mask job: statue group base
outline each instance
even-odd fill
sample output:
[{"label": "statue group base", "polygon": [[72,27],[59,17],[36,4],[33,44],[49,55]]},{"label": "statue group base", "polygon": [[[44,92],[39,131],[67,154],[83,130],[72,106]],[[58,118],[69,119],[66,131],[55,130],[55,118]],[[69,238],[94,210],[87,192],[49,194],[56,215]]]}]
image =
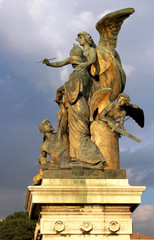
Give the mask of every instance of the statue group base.
[{"label": "statue group base", "polygon": [[125,170],[105,170],[104,172],[100,170],[94,170],[75,168],[77,169],[53,170],[45,170],[44,173],[41,185],[37,186],[28,186],[25,207],[28,211],[31,219],[38,219],[35,231],[35,240],[61,240],[65,239],[98,240],[106,239],[111,240],[129,240],[132,233],[132,223],[131,214],[141,202],[141,196],[145,189],[145,187],[131,186],[128,183]]}]

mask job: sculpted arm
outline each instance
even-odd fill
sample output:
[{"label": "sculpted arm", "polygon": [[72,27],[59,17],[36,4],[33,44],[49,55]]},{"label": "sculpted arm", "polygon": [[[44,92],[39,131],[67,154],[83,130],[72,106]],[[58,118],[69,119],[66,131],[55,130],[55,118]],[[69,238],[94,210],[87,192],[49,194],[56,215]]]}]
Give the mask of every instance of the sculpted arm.
[{"label": "sculpted arm", "polygon": [[59,103],[60,103],[60,102],[62,99],[63,95],[65,91],[65,89],[63,85],[61,87],[57,89],[56,94],[56,102]]},{"label": "sculpted arm", "polygon": [[89,58],[91,58],[86,62],[88,66],[89,66],[95,62],[96,60],[96,52],[95,48],[90,48],[89,54]]},{"label": "sculpted arm", "polygon": [[61,110],[63,115],[63,119],[62,120],[61,125],[63,129],[63,133],[66,134],[67,130],[68,116],[67,110],[66,109],[64,105],[65,104],[61,104]]},{"label": "sculpted arm", "polygon": [[43,151],[41,151],[40,156],[38,160],[38,161],[40,164],[41,165],[47,162],[48,161],[47,158],[47,152]]},{"label": "sculpted arm", "polygon": [[[91,47],[88,52],[87,56],[85,57],[89,58],[89,60],[85,62],[80,64],[80,66],[82,66],[86,68],[90,68],[88,67],[96,61],[96,55],[97,57],[95,48],[93,48]],[[86,56],[86,53],[85,54]]]},{"label": "sculpted arm", "polygon": [[62,61],[59,61],[54,63],[50,63],[48,59],[45,59],[42,61],[44,65],[45,64],[48,66],[58,68],[58,67],[62,67],[66,65],[70,64],[70,58],[68,58]]},{"label": "sculpted arm", "polygon": [[100,116],[101,120],[106,121],[104,122],[108,122],[109,118],[107,116],[109,112],[113,109],[113,103],[109,104],[108,106],[104,108],[102,112],[101,111]]},{"label": "sculpted arm", "polygon": [[124,120],[126,116],[126,111],[123,111],[120,118],[119,124],[122,129],[124,129]]},{"label": "sculpted arm", "polygon": [[114,117],[113,119],[109,117],[108,118],[108,114],[112,112],[113,109],[115,104],[114,103],[110,103],[106,108],[104,108],[100,115],[100,119],[108,124],[108,126],[112,128],[115,124]]}]

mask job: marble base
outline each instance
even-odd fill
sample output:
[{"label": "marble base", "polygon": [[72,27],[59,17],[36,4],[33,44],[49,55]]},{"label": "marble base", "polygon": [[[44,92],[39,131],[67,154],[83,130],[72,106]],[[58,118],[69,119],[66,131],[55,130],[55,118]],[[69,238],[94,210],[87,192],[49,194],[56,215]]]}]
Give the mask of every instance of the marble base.
[{"label": "marble base", "polygon": [[34,219],[35,218],[39,220],[35,232],[35,240],[43,239],[41,240],[57,239],[57,240],[69,238],[70,239],[82,239],[86,240],[96,238],[102,240],[102,239],[115,240],[126,240],[130,239],[130,234],[132,234],[132,220],[130,216],[135,209],[141,202],[141,196],[145,189],[145,187],[130,186],[127,179],[57,179],[43,178],[41,186],[29,186],[27,190],[27,194],[25,206],[29,213],[30,218]]},{"label": "marble base", "polygon": [[64,238],[64,236],[74,237],[82,239],[86,239],[93,238],[97,236],[98,239],[103,236],[103,237],[107,236],[109,238],[113,239],[112,235],[116,236],[122,235],[120,236],[129,235],[132,231],[132,222],[130,218],[130,214],[131,214],[129,206],[117,206],[111,205],[109,206],[97,205],[81,205],[69,206],[65,205],[61,206],[45,206],[41,208],[41,212],[40,231],[43,236],[43,239],[50,239],[49,234],[51,238],[59,236],[60,238]]}]

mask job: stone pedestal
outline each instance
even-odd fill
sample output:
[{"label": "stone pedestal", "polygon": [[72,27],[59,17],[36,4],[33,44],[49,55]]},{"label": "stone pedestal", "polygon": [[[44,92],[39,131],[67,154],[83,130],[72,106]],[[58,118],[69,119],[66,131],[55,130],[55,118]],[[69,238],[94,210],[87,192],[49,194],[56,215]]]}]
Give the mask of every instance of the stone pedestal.
[{"label": "stone pedestal", "polygon": [[[90,173],[88,177],[88,170],[82,171],[78,169],[78,174],[76,175],[70,170],[66,172],[66,176],[63,175],[63,171],[59,171],[58,176],[61,172],[61,178],[55,178],[55,171],[44,171],[44,177],[40,186],[28,186],[25,207],[28,211],[31,219],[38,218],[38,223],[35,232],[35,240],[43,239],[44,240],[55,239],[59,240],[68,238],[70,239],[93,240],[94,238],[100,240],[104,239],[113,240],[129,240],[132,232],[132,220],[130,216],[135,209],[141,202],[141,196],[145,189],[145,187],[130,186],[127,179],[124,178],[125,172],[124,170],[107,170],[103,172],[101,171],[95,170],[95,180]],[[66,179],[65,177],[69,175]]]}]

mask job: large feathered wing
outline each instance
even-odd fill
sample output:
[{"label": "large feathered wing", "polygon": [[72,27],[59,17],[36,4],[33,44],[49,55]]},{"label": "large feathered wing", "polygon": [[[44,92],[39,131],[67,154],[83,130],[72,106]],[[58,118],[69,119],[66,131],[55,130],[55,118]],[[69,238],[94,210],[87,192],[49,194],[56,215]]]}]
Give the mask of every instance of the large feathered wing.
[{"label": "large feathered wing", "polygon": [[143,128],[144,126],[144,113],[142,109],[136,105],[132,104],[130,104],[125,107],[126,113],[126,115],[132,117],[136,122],[136,124],[137,122],[139,126]]},{"label": "large feathered wing", "polygon": [[135,10],[132,8],[128,8],[120,10],[108,14],[98,21],[96,25],[96,29],[97,29],[100,35],[100,40],[97,47],[96,48],[97,56],[97,60],[94,65],[93,63],[90,71],[93,77],[94,76],[99,75],[99,81],[102,88],[111,88],[112,90],[111,101],[114,101],[117,97],[124,89],[125,88],[126,76],[121,63],[120,58],[118,54],[115,50],[117,42],[118,34],[120,30],[122,24],[124,20],[130,16]]},{"label": "large feathered wing", "polygon": [[130,16],[131,14],[135,12],[136,11],[132,8],[125,8],[127,9],[123,9],[113,12],[112,12],[106,15],[96,23],[96,28],[98,31],[100,35],[100,40],[98,44],[98,47],[102,47],[110,49],[114,54],[114,52],[116,47],[118,34],[121,28],[121,26],[124,20]]},{"label": "large feathered wing", "polygon": [[98,110],[98,114],[99,113],[110,103],[111,103],[110,97],[112,93],[112,89],[108,88],[103,88],[105,89],[100,89],[97,91],[96,91],[91,100],[89,105],[90,109],[90,118],[91,122],[93,120],[93,116],[96,110]]}]

